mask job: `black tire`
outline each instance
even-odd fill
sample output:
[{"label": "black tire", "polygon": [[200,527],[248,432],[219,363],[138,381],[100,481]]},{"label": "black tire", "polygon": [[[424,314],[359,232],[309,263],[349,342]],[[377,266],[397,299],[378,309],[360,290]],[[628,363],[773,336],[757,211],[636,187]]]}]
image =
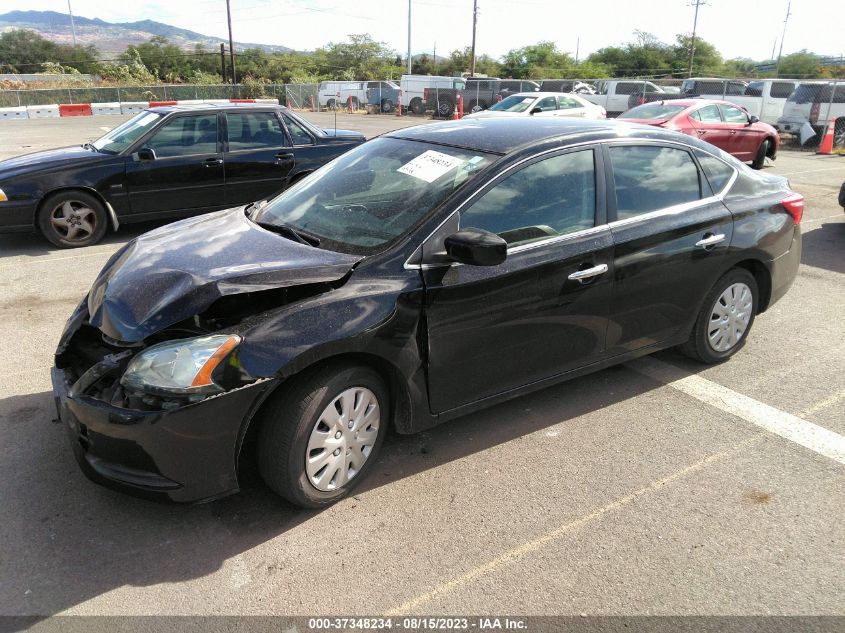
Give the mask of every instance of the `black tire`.
[{"label": "black tire", "polygon": [[351,109],[355,110],[359,109],[360,106],[359,101],[356,97],[352,97],[350,101],[348,102],[351,108]]},{"label": "black tire", "polygon": [[448,118],[452,116],[455,110],[455,105],[452,101],[448,100],[440,100],[437,104],[437,115],[442,118]]},{"label": "black tire", "polygon": [[467,112],[470,113],[476,113],[482,111],[486,109],[485,105],[476,100],[471,100],[468,105],[469,105]]},{"label": "black tire", "polygon": [[[390,402],[388,391],[379,375],[368,367],[342,364],[329,364],[303,375],[271,396],[259,412],[256,422],[260,424],[258,452],[260,472],[268,487],[295,505],[305,508],[321,508],[333,503],[347,495],[353,487],[365,478],[375,461],[386,434],[389,421]],[[312,482],[306,469],[306,455],[312,433],[319,426],[326,426],[320,421],[323,411],[344,392],[351,388],[365,388],[375,395],[379,409],[377,436],[361,467],[347,482],[332,490],[320,490]],[[336,474],[325,471],[332,482]],[[346,454],[358,449],[349,447]]]},{"label": "black tire", "polygon": [[412,113],[416,115],[424,115],[426,109],[422,99],[417,97],[411,100],[409,107]]},{"label": "black tire", "polygon": [[771,141],[769,139],[765,139],[761,144],[754,159],[751,164],[752,168],[758,170],[763,168],[765,164],[765,160],[768,153]]},{"label": "black tire", "polygon": [[77,248],[95,244],[103,238],[107,230],[108,216],[104,205],[94,195],[78,190],[67,190],[47,196],[40,205],[37,219],[40,232],[52,244],[61,248]]},{"label": "black tire", "polygon": [[[705,297],[689,338],[685,343],[679,346],[679,350],[686,355],[701,362],[711,364],[721,362],[729,358],[743,347],[752,328],[758,307],[759,295],[758,285],[753,275],[745,269],[739,268],[733,268],[721,277]],[[721,323],[712,319],[717,300],[734,284],[743,284],[751,291],[751,302],[750,313],[747,325],[735,343],[727,349],[717,351],[711,343],[709,338],[710,332],[717,332],[716,323]],[[724,306],[730,310],[730,305]]]},{"label": "black tire", "polygon": [[330,98],[327,102],[326,105],[327,110],[335,110],[337,106],[336,107],[336,103],[335,99]]},{"label": "black tire", "polygon": [[390,113],[394,111],[394,105],[391,99],[383,99],[381,103],[381,111],[385,113]]},{"label": "black tire", "polygon": [[840,148],[845,149],[845,117],[838,117],[835,122],[834,127],[834,140],[833,142],[834,148]]}]

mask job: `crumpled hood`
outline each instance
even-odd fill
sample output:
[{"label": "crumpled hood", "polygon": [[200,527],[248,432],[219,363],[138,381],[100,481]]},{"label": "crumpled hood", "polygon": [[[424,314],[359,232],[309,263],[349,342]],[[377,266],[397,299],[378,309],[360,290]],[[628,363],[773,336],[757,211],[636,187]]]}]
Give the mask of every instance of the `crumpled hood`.
[{"label": "crumpled hood", "polygon": [[248,219],[241,207],[177,222],[139,236],[113,255],[92,286],[88,298],[89,322],[111,338],[130,343],[142,341],[147,336],[204,311],[219,298],[228,295],[339,280],[347,274],[360,257],[310,247],[265,230]]},{"label": "crumpled hood", "polygon": [[11,178],[24,174],[35,169],[42,170],[54,165],[59,167],[69,163],[78,164],[83,161],[95,161],[109,159],[109,155],[96,152],[89,149],[84,149],[81,145],[72,146],[30,153],[0,161],[0,180]]}]

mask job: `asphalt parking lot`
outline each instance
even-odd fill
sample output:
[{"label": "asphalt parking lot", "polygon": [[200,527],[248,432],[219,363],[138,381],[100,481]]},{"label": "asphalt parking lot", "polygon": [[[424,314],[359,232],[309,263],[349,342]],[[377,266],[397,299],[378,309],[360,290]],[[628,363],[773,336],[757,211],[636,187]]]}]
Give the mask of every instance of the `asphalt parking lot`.
[{"label": "asphalt parking lot", "polygon": [[[177,506],[141,501],[88,483],[75,464],[63,429],[55,423],[48,367],[63,324],[112,252],[149,226],[122,228],[99,245],[76,251],[56,250],[34,235],[0,236],[0,493],[0,615],[277,614],[358,614],[845,615],[845,360],[845,216],[835,197],[845,177],[845,157],[783,151],[769,172],[787,175],[805,199],[803,263],[791,292],[756,322],[745,349],[727,363],[706,368],[670,351],[587,376],[413,436],[389,436],[377,469],[353,496],[321,512],[298,511],[275,497],[256,479],[248,480],[241,494],[202,506]],[[126,117],[0,121],[0,157],[91,140]],[[372,136],[421,119],[339,114],[337,124]],[[335,125],[332,114],[304,115],[322,127]]]}]

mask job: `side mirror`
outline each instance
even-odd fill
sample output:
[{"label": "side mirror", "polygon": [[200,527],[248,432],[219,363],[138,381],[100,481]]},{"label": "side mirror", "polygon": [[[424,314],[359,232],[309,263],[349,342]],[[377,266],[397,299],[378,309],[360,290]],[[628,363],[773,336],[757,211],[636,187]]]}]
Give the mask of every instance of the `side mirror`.
[{"label": "side mirror", "polygon": [[538,107],[534,107],[530,112],[531,115],[534,115],[538,113],[542,112],[542,109]]},{"label": "side mirror", "polygon": [[466,228],[455,233],[445,239],[445,248],[448,256],[455,261],[470,265],[483,266],[495,266],[504,262],[507,256],[507,242],[497,235],[482,229],[472,228]]},{"label": "side mirror", "polygon": [[759,118],[757,116],[753,115],[752,114],[749,118],[749,125],[759,122]]},{"label": "side mirror", "polygon": [[142,148],[137,152],[137,156],[139,160],[144,161],[151,161],[156,159],[156,155],[154,150],[150,148]]}]

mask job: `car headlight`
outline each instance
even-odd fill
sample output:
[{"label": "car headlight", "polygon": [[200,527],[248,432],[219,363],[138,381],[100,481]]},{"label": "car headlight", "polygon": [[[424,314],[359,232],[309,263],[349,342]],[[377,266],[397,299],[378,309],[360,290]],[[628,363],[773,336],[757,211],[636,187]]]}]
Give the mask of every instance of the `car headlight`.
[{"label": "car headlight", "polygon": [[128,389],[136,391],[178,394],[200,394],[220,392],[224,390],[212,380],[212,374],[216,367],[235,349],[242,339],[236,335],[211,335],[190,339],[185,339],[154,345],[135,356],[127,367],[121,379],[121,384]]}]

